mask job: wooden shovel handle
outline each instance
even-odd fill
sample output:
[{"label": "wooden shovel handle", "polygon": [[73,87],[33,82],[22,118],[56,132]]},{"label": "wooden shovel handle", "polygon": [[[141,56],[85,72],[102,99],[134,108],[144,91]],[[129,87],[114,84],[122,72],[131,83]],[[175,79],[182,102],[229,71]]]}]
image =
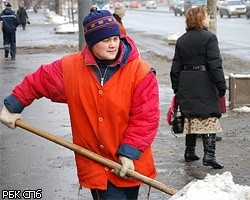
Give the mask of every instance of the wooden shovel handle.
[{"label": "wooden shovel handle", "polygon": [[[30,125],[20,120],[17,120],[15,124],[19,127],[24,129],[35,134],[44,138],[60,145],[74,151],[75,152],[83,156],[99,163],[111,169],[118,169],[120,170],[122,166],[120,164],[108,159],[77,145],[66,140],[60,138]],[[141,174],[137,172],[132,170],[128,170],[126,174],[128,176],[148,185],[154,188],[166,193],[170,195],[174,195],[177,191],[175,189],[155,180]]]}]

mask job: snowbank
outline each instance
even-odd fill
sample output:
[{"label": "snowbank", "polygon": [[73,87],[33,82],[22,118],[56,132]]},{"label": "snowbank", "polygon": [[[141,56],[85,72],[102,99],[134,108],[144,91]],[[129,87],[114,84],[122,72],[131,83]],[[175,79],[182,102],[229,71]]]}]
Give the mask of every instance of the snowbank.
[{"label": "snowbank", "polygon": [[212,175],[208,174],[203,180],[196,180],[191,182],[176,194],[169,199],[170,200],[212,200],[250,200],[250,187],[248,186],[242,186],[234,183],[232,174],[229,172],[224,172],[223,174],[219,175],[220,174]]},{"label": "snowbank", "polygon": [[238,112],[250,112],[250,107],[246,106],[244,106],[237,108],[233,109],[233,111]]}]

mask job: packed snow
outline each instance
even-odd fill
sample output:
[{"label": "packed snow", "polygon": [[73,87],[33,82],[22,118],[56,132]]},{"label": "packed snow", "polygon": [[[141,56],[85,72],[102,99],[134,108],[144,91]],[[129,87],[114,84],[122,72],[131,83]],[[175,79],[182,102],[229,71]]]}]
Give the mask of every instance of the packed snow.
[{"label": "packed snow", "polygon": [[237,184],[234,183],[232,174],[229,172],[224,172],[223,174],[219,175],[220,174],[212,175],[208,174],[203,180],[195,180],[191,182],[186,186],[169,199],[171,200],[212,200],[250,200],[250,187],[246,185],[244,186]]},{"label": "packed snow", "polygon": [[237,108],[233,109],[233,111],[238,112],[250,112],[250,107],[246,106],[244,106]]}]

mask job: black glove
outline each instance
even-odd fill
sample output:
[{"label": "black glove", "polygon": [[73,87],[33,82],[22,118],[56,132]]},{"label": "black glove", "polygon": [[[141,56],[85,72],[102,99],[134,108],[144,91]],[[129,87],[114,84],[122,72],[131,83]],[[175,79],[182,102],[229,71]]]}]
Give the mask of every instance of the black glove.
[{"label": "black glove", "polygon": [[220,89],[218,96],[221,97],[225,96],[226,90],[227,89],[222,89],[221,91]]}]

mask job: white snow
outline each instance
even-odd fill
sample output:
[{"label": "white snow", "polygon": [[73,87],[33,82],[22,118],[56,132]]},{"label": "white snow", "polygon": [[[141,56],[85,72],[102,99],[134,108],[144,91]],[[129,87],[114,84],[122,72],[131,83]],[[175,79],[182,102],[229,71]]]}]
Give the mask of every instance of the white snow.
[{"label": "white snow", "polygon": [[246,106],[244,106],[237,108],[233,109],[233,111],[238,112],[250,112],[250,107]]},{"label": "white snow", "polygon": [[63,24],[59,26],[56,28],[55,27],[55,32],[58,33],[74,33],[79,31],[79,27],[77,22],[77,24],[67,23],[68,24]]},{"label": "white snow", "polygon": [[230,73],[230,77],[241,78],[250,78],[250,74],[240,74]]},{"label": "white snow", "polygon": [[72,23],[68,21],[70,20],[66,17],[58,15],[53,11],[47,10],[45,10],[45,14],[49,19],[50,22],[56,24],[60,24],[56,29],[55,27],[55,32],[58,33],[62,33],[60,34],[67,33],[74,33],[79,31],[79,29],[78,22]]},{"label": "white snow", "polygon": [[186,186],[169,199],[170,200],[225,200],[250,200],[250,187],[246,185],[244,186],[237,184],[236,185],[233,181],[233,177],[231,173],[227,171],[220,175],[219,174],[213,175],[208,174],[203,180],[195,180],[191,182]]},{"label": "white snow", "polygon": [[183,33],[177,32],[169,32],[167,38],[168,44],[176,44],[177,40]]},{"label": "white snow", "polygon": [[53,11],[48,10],[50,9],[45,9],[47,10],[44,10],[45,16],[48,17],[50,22],[52,23],[59,24],[64,24],[69,22],[69,20],[66,16],[66,18],[62,16],[58,15]]}]

